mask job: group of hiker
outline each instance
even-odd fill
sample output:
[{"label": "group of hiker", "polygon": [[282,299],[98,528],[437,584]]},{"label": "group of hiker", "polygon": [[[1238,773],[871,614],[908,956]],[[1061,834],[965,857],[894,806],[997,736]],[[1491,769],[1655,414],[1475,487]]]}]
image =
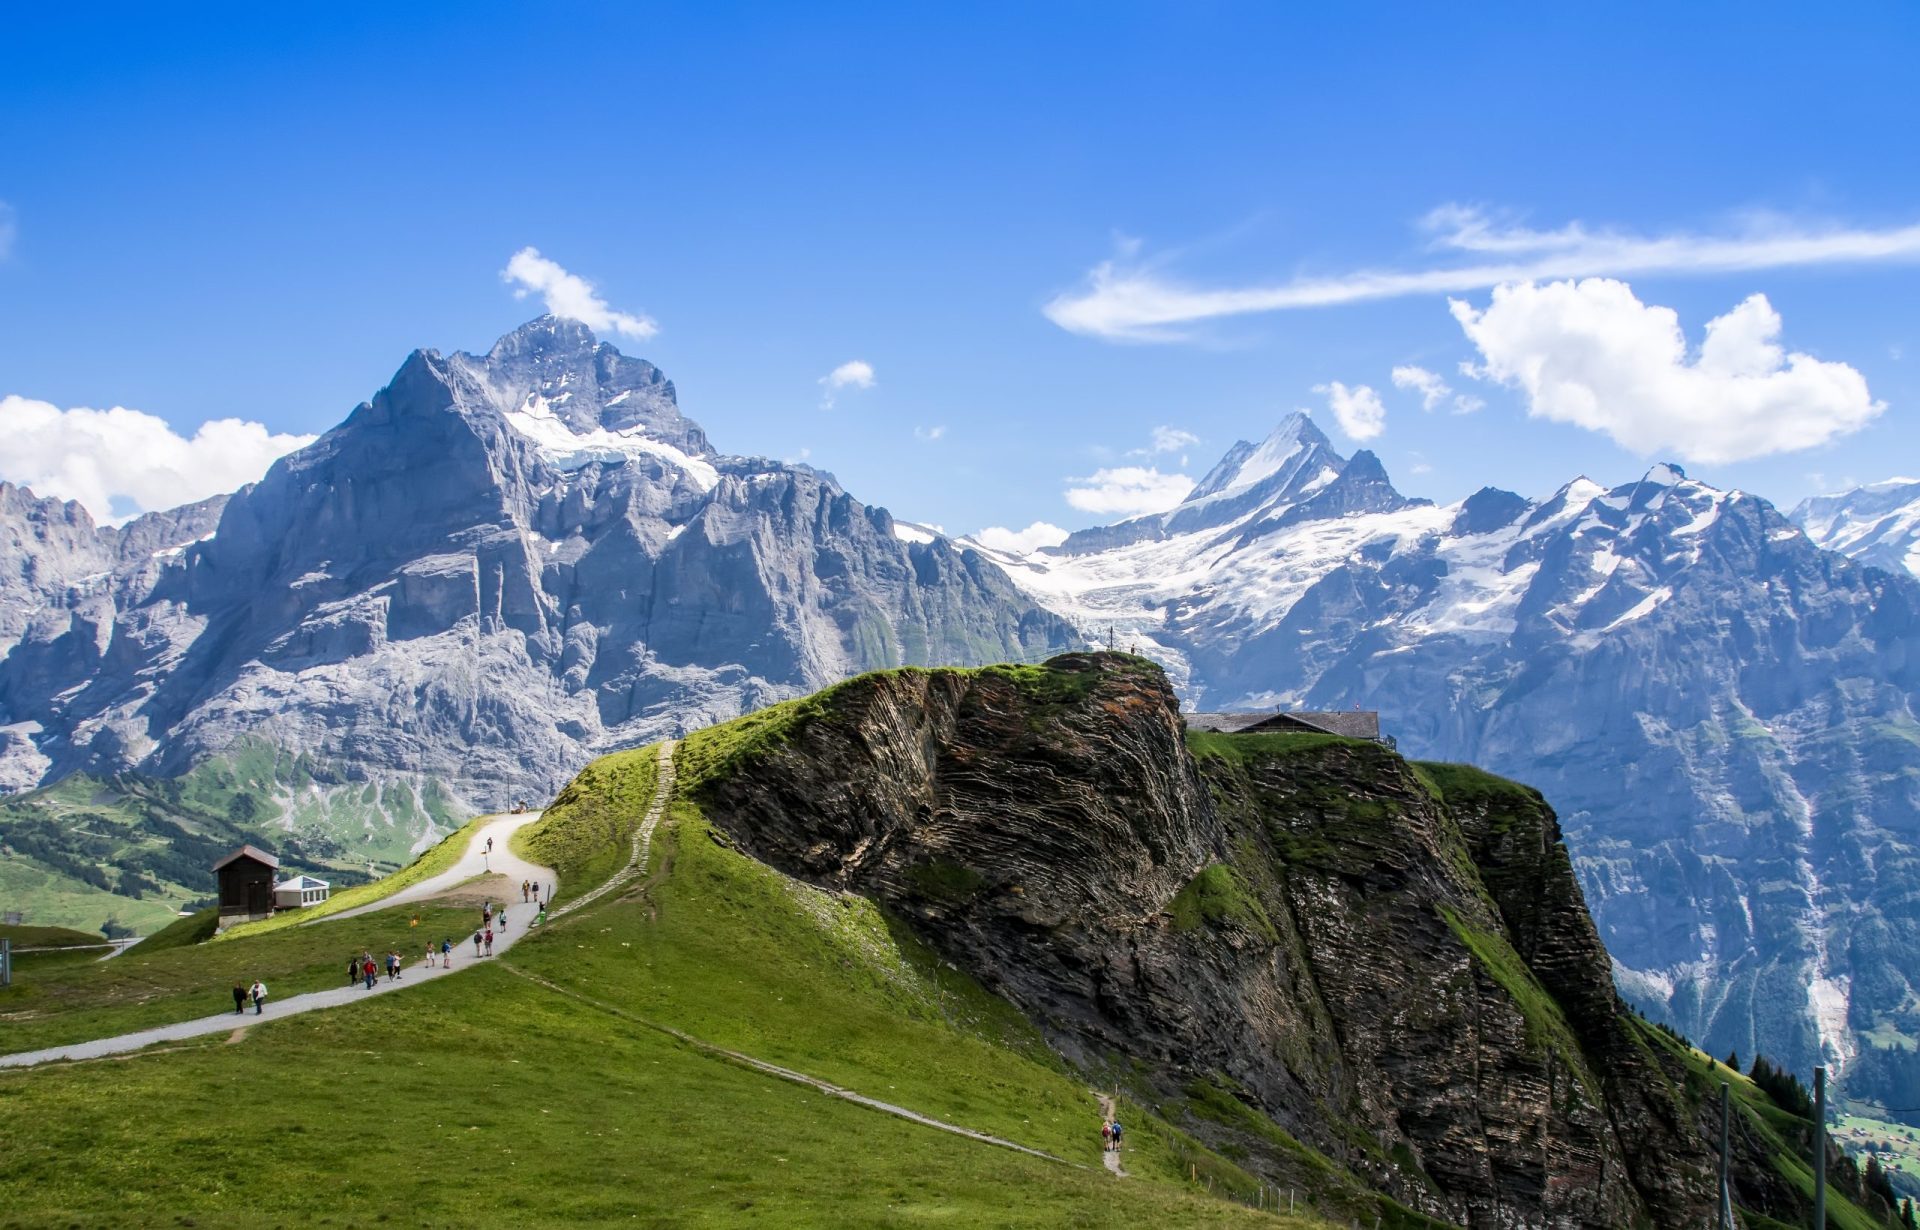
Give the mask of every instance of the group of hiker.
[{"label": "group of hiker", "polygon": [[1115,1119],[1110,1121],[1103,1121],[1101,1132],[1103,1143],[1103,1150],[1109,1152],[1117,1152],[1121,1150],[1123,1133],[1122,1124]]},{"label": "group of hiker", "polygon": [[[347,965],[347,986],[362,982],[369,992],[377,985],[383,965],[388,982],[400,980],[403,961],[399,950],[391,949],[378,959],[369,949],[349,957]],[[506,905],[489,901],[483,902],[481,924],[472,935],[476,957],[493,955],[497,927],[503,937],[508,921]],[[235,1013],[243,1013],[247,1004],[252,1002],[257,1016],[262,1013],[268,992],[264,982],[256,980],[250,986],[236,981],[233,989]],[[545,912],[555,890],[554,885],[525,880],[521,885],[523,900],[539,908],[534,925],[545,921]],[[454,943],[448,936],[436,945],[430,941],[425,945],[423,959],[427,968],[451,968]],[[417,927],[420,920],[417,913],[409,925]]]},{"label": "group of hiker", "polygon": [[[367,990],[372,990],[377,983],[380,966],[371,952],[367,950],[356,956],[350,956],[347,968],[347,982],[350,986],[357,981],[363,981]],[[381,960],[385,966],[388,982],[401,978],[402,957],[397,950],[389,950]],[[433,951],[430,944],[427,950],[430,955]]]},{"label": "group of hiker", "polygon": [[252,1002],[256,1015],[262,1014],[268,991],[263,981],[256,979],[249,985],[237,981],[233,986],[232,993],[236,1014],[243,1014],[247,1003]]}]

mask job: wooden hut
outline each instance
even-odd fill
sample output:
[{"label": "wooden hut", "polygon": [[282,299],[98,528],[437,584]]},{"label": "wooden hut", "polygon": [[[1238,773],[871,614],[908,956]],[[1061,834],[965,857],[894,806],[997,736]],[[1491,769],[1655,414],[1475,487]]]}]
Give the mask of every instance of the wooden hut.
[{"label": "wooden hut", "polygon": [[221,926],[270,917],[274,910],[274,885],[279,863],[276,856],[250,845],[243,845],[215,864],[214,869],[219,885],[219,920]]}]

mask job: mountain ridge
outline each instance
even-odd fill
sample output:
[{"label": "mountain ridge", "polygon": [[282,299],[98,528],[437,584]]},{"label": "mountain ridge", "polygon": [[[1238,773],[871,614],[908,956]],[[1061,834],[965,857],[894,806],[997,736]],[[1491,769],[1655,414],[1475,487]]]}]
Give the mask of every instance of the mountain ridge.
[{"label": "mountain ridge", "polygon": [[[1539,785],[1558,805],[1596,918],[1634,1001],[1718,1051],[1762,1049],[1804,1069],[1819,1061],[1852,1078],[1849,1088],[1904,1106],[1920,1100],[1920,1085],[1894,1062],[1900,1038],[1920,1038],[1920,1013],[1907,987],[1920,984],[1920,912],[1901,887],[1920,876],[1920,832],[1903,783],[1920,772],[1920,586],[1827,551],[1759,496],[1707,487],[1668,462],[1611,489],[1580,477],[1537,500],[1489,487],[1446,507],[1403,499],[1369,453],[1325,462],[1336,476],[1316,492],[1282,488],[1266,503],[1207,517],[1208,497],[1145,520],[1154,533],[1082,531],[1084,548],[993,555],[1038,602],[1163,661],[1194,708],[1374,708],[1411,755],[1477,763]],[[1242,441],[1221,462],[1231,470],[1252,454]],[[1337,482],[1356,488],[1351,504],[1330,498]]]}]

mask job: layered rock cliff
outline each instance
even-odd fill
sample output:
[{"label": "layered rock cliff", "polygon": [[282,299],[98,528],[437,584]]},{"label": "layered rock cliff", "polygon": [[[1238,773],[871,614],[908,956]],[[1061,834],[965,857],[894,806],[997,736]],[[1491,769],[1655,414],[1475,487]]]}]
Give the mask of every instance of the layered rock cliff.
[{"label": "layered rock cliff", "polygon": [[[1409,763],[1382,746],[1317,735],[1189,735],[1165,675],[1142,659],[1103,654],[1062,656],[1043,666],[876,674],[689,741],[681,757],[683,781],[730,842],[790,875],[877,898],[945,956],[1027,1013],[1062,1054],[1278,1182],[1318,1192],[1355,1182],[1441,1223],[1475,1226],[1623,1227],[1704,1225],[1716,1197],[1697,1056],[1665,1041],[1620,1003],[1552,811],[1535,791],[1463,766]],[[1743,1121],[1737,1197],[1750,1208],[1784,1210],[1795,1201]]]}]

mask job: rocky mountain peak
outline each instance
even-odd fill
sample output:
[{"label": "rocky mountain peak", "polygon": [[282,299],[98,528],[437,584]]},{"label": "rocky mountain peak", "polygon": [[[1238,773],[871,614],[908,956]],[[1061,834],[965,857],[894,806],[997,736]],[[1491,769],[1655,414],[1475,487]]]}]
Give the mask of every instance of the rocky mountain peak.
[{"label": "rocky mountain peak", "polygon": [[548,453],[571,454],[576,451],[569,436],[585,438],[594,457],[607,458],[622,451],[618,439],[650,441],[697,459],[716,456],[702,429],[679,411],[674,384],[652,363],[624,355],[580,322],[548,315],[529,322],[500,338],[485,356],[459,355],[455,360],[488,390],[488,399],[516,430],[536,440]]},{"label": "rocky mountain peak", "polygon": [[1272,481],[1277,475],[1282,480],[1275,494],[1301,482],[1304,474],[1308,482],[1316,472],[1311,461],[1330,461],[1338,470],[1339,458],[1332,452],[1330,442],[1305,412],[1295,411],[1286,416],[1258,446],[1243,440],[1237,441],[1189,494],[1185,503],[1194,504],[1224,495],[1235,495],[1258,485],[1273,487]]}]

